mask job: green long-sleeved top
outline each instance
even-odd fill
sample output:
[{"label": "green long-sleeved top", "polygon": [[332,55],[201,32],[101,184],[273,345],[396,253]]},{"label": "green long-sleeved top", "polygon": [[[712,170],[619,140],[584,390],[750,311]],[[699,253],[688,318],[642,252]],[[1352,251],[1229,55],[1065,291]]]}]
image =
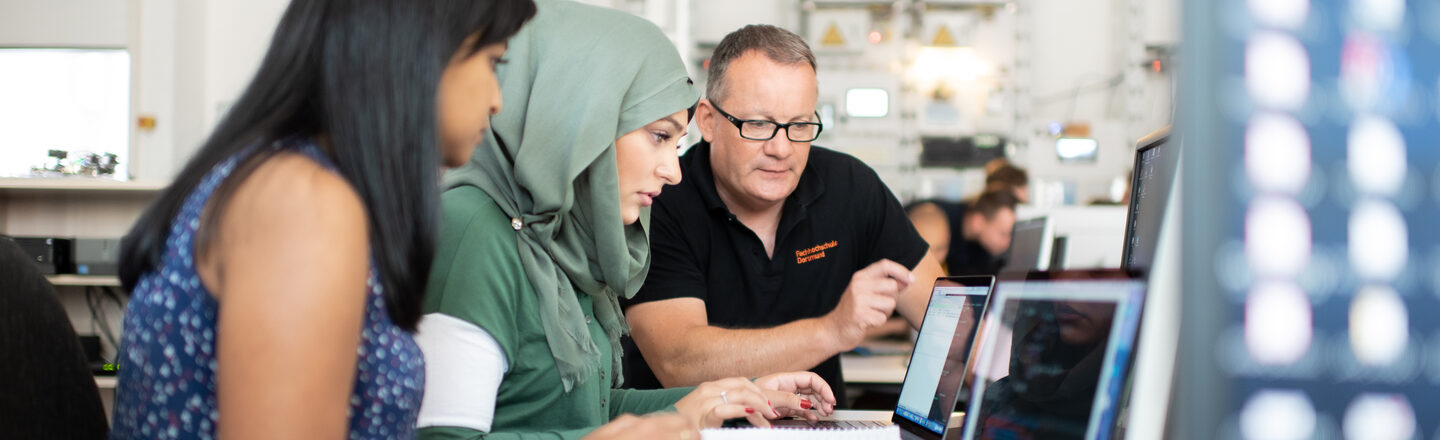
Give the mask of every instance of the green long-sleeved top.
[{"label": "green long-sleeved top", "polygon": [[[443,313],[471,323],[493,336],[505,354],[507,369],[498,388],[491,433],[456,427],[430,427],[419,430],[420,439],[577,439],[623,413],[642,414],[668,410],[693,388],[657,390],[612,389],[611,347],[602,328],[594,318],[590,295],[577,294],[593,339],[600,350],[600,369],[565,393],[541,323],[535,311],[538,306],[530,280],[521,264],[510,220],[487,194],[475,187],[463,186],[446,191],[442,197],[442,215],[436,256],[430,277],[424,313]],[[426,377],[426,381],[443,381],[445,377]]]}]

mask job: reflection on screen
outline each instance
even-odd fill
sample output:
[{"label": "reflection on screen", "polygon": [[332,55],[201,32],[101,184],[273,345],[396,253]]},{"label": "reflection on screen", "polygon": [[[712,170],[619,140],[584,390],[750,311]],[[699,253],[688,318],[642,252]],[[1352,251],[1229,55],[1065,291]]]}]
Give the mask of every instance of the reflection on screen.
[{"label": "reflection on screen", "polygon": [[1004,314],[994,330],[995,347],[978,367],[977,378],[984,386],[977,428],[978,438],[1039,439],[1085,438],[1109,344],[1117,307],[1114,302],[1101,301],[1041,300],[1009,299],[1003,305]]},{"label": "reflection on screen", "polygon": [[935,286],[909,365],[897,407],[897,413],[939,434],[947,425],[958,394],[978,322],[984,309],[989,287]]}]

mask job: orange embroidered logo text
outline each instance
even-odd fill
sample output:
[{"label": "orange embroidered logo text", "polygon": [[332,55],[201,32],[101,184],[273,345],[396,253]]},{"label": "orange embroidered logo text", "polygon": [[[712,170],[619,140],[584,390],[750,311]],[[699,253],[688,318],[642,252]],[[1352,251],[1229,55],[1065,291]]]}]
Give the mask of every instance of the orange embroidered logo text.
[{"label": "orange embroidered logo text", "polygon": [[805,249],[795,251],[796,260],[798,264],[801,264],[820,259],[826,256],[825,250],[838,246],[838,241],[833,240],[828,242]]}]

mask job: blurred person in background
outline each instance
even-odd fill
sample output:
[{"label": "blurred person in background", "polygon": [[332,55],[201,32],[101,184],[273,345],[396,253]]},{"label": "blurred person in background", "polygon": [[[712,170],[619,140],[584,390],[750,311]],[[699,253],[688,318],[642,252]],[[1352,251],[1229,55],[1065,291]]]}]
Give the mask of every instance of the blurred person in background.
[{"label": "blurred person in background", "polygon": [[1016,218],[1017,200],[1012,191],[1001,189],[984,192],[970,201],[954,202],[935,200],[915,202],[907,207],[909,217],[917,229],[927,234],[927,240],[944,241],[948,243],[943,249],[945,273],[956,276],[967,275],[996,275],[1004,264],[1003,257],[1008,251]]},{"label": "blurred person in background", "polygon": [[1018,204],[1026,204],[1030,202],[1029,179],[1028,172],[1023,169],[1008,163],[992,168],[987,167],[985,191],[1008,190],[1012,192]]}]

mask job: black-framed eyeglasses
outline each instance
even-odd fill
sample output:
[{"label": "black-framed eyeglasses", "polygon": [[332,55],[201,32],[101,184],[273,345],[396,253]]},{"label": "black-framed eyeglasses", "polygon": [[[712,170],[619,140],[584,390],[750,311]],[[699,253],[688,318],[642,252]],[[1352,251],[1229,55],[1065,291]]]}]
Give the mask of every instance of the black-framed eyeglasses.
[{"label": "black-framed eyeglasses", "polygon": [[[713,102],[710,103],[712,107],[739,129],[741,137],[749,140],[766,141],[772,139],[782,127],[787,132],[787,139],[793,142],[811,142],[817,139],[823,128],[822,124],[818,122],[803,122],[780,123],[768,120],[754,120],[740,119],[726,112]],[[815,115],[817,121],[819,120],[818,111]]]}]

